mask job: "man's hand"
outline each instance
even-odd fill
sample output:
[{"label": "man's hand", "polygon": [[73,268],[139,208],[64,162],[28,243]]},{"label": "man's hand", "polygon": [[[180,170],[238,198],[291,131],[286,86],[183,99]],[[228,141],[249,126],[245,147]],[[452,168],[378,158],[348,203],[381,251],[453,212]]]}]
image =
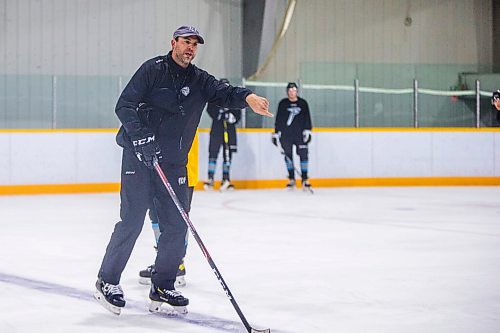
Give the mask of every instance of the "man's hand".
[{"label": "man's hand", "polygon": [[261,115],[269,117],[273,117],[273,114],[269,112],[269,103],[267,99],[259,96],[253,93],[246,97],[246,101],[247,103],[254,112]]},{"label": "man's hand", "polygon": [[135,153],[138,159],[144,163],[150,169],[154,168],[153,162],[155,156],[159,161],[162,157],[160,148],[158,144],[155,140],[154,134],[150,133],[138,139],[132,140],[134,147]]}]

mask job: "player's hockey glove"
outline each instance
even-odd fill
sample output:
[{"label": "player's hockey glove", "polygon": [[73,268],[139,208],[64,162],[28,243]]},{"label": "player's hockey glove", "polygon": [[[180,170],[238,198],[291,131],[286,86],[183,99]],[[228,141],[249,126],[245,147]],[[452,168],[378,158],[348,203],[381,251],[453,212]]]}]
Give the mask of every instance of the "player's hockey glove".
[{"label": "player's hockey glove", "polygon": [[149,132],[144,135],[138,138],[131,140],[134,146],[134,150],[136,155],[138,159],[144,163],[148,168],[154,168],[153,164],[154,156],[160,161],[162,157],[161,155],[161,151],[159,146],[155,139],[155,134]]},{"label": "player's hockey glove", "polygon": [[495,100],[500,99],[500,90],[497,90],[493,92],[492,97],[492,104]]},{"label": "player's hockey glove", "polygon": [[493,95],[491,97],[491,104],[498,110],[500,110],[498,107],[498,103],[500,100],[500,89],[498,90],[493,92]]},{"label": "player's hockey glove", "polygon": [[281,132],[275,132],[277,133],[273,133],[271,138],[272,142],[275,146],[278,146],[278,144],[281,134]]},{"label": "player's hockey glove", "polygon": [[303,130],[302,134],[304,143],[307,144],[311,141],[312,137],[311,134],[311,130],[306,130],[308,129],[304,130]]},{"label": "player's hockey glove", "polygon": [[224,119],[227,123],[232,124],[236,123],[236,118],[233,113],[229,112],[225,112],[227,113],[224,113]]}]

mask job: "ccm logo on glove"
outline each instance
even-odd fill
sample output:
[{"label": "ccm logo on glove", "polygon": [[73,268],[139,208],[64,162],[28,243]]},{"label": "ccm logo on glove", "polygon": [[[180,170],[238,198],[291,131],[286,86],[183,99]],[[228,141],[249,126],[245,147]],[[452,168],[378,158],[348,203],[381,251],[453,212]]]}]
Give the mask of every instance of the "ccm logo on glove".
[{"label": "ccm logo on glove", "polygon": [[153,134],[152,136],[148,136],[148,137],[132,141],[134,146],[138,146],[143,145],[148,143],[153,142],[155,141],[155,137]]}]

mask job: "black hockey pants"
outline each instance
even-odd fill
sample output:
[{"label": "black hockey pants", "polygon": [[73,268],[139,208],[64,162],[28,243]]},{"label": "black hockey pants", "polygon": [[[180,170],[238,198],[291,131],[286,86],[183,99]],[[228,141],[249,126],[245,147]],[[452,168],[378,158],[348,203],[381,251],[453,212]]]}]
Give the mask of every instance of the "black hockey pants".
[{"label": "black hockey pants", "polygon": [[[155,170],[150,170],[141,162],[137,158],[132,150],[127,148],[123,150],[121,184],[121,206],[120,213],[121,221],[116,224],[105,253],[99,273],[100,277],[106,282],[113,284],[118,284],[124,269],[143,226],[147,210],[151,207],[154,200],[158,215],[161,233],[158,243],[158,249],[155,264],[155,272],[152,276],[152,282],[157,286],[168,289],[174,289],[174,284],[178,267],[186,251],[184,244],[187,227],[173,201],[161,181]],[[162,168],[185,210],[189,212],[189,196],[186,167],[169,165],[165,163],[161,163]]]},{"label": "black hockey pants", "polygon": [[285,161],[290,180],[295,178],[294,172],[293,159],[293,146],[295,145],[297,154],[300,160],[302,177],[304,179],[308,179],[308,146],[303,140],[301,135],[294,138],[295,137],[282,136],[280,140],[281,145],[283,149],[285,156]]}]

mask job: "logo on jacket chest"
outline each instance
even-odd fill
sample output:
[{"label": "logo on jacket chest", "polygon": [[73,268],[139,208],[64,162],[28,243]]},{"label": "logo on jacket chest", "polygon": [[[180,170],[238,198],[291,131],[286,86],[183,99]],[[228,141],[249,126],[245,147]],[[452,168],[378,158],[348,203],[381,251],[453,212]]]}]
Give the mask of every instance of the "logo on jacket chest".
[{"label": "logo on jacket chest", "polygon": [[294,117],[300,113],[301,112],[301,108],[300,107],[295,105],[296,104],[291,104],[290,107],[287,108],[287,111],[290,111],[289,116],[287,120],[287,126],[290,126],[293,121]]},{"label": "logo on jacket chest", "polygon": [[188,96],[190,92],[190,88],[188,86],[184,86],[186,87],[181,88],[181,92],[184,96]]}]

